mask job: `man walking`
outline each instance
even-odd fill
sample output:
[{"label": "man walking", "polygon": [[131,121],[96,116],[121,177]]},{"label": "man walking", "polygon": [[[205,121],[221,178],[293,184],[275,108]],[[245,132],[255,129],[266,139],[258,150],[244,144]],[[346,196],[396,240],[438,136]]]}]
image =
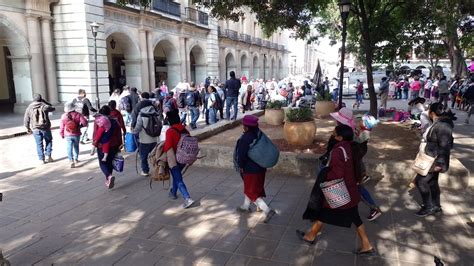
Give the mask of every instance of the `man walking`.
[{"label": "man walking", "polygon": [[191,129],[195,129],[197,128],[196,124],[198,119],[199,119],[200,112],[199,108],[200,108],[201,99],[200,92],[196,90],[194,82],[191,82],[189,91],[186,94],[186,104],[190,113],[191,119],[190,125]]},{"label": "man walking", "polygon": [[49,113],[55,111],[55,108],[50,104],[44,100],[40,94],[33,94],[33,101],[28,107],[25,113],[24,118],[24,124],[29,134],[33,133],[36,143],[38,156],[40,161],[44,164],[48,162],[54,162],[51,156],[52,150],[52,144],[51,123],[49,117]]},{"label": "man walking", "polygon": [[389,87],[389,82],[387,81],[387,77],[383,77],[380,84],[379,91],[380,96],[381,100],[381,104],[380,107],[386,109],[387,107],[387,103]]},{"label": "man walking", "polygon": [[233,120],[236,120],[238,111],[238,102],[239,90],[241,86],[241,84],[240,80],[236,79],[234,71],[230,71],[230,79],[226,81],[225,85],[226,95],[227,96],[226,103],[226,118],[227,120],[231,120],[230,113],[230,107],[233,106]]},{"label": "man walking", "polygon": [[448,105],[449,95],[449,85],[446,79],[446,76],[442,76],[438,84],[439,102],[443,104],[444,111],[445,110],[446,110]]},{"label": "man walking", "polygon": [[90,141],[87,134],[88,128],[90,111],[94,112],[98,112],[97,111],[92,105],[90,101],[86,96],[86,91],[83,89],[79,89],[78,93],[78,97],[74,98],[72,102],[73,103],[75,107],[75,111],[83,115],[87,121],[86,126],[81,128],[81,135],[80,142],[81,144],[85,144],[85,142]]}]

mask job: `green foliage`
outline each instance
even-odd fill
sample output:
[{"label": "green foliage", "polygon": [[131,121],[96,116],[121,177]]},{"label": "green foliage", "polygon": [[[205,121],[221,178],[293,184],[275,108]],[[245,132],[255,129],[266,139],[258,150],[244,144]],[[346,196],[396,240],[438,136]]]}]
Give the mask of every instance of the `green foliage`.
[{"label": "green foliage", "polygon": [[273,109],[278,110],[282,109],[282,107],[286,106],[286,102],[275,100],[277,101],[271,101],[266,104],[265,109]]},{"label": "green foliage", "polygon": [[312,110],[308,107],[304,107],[306,108],[289,108],[286,112],[286,117],[289,122],[305,122],[312,121],[313,119],[313,114]]},{"label": "green foliage", "polygon": [[330,101],[332,100],[332,96],[330,92],[331,91],[326,90],[321,94],[318,93],[318,94],[316,98],[317,101]]},{"label": "green foliage", "polygon": [[151,5],[152,0],[117,0],[117,4],[121,6],[124,6],[128,4],[138,6],[136,5],[143,7],[150,7]]}]

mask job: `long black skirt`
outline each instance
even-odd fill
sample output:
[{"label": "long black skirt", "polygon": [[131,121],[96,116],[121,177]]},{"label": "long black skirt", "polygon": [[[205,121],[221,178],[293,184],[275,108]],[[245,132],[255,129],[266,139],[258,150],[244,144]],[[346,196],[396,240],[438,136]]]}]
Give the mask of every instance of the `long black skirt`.
[{"label": "long black skirt", "polygon": [[358,211],[358,206],[347,209],[338,209],[322,208],[317,219],[318,220],[326,224],[329,224],[337,226],[350,228],[353,223],[357,227],[363,224]]}]

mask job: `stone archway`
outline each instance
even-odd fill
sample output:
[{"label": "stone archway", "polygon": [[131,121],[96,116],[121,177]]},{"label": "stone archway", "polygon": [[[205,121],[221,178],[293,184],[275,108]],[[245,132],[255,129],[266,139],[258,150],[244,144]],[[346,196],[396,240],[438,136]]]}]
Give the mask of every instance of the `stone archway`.
[{"label": "stone archway", "polygon": [[[0,16],[0,80],[4,80],[0,84],[0,111],[5,112],[21,112],[25,109],[28,102],[32,101],[33,89],[31,70],[31,56],[27,39],[20,29],[4,16]],[[46,88],[37,88],[39,93],[46,97]]]},{"label": "stone archway", "polygon": [[125,85],[132,87],[137,87],[140,91],[147,88],[140,88],[142,84],[140,51],[137,43],[132,40],[131,36],[123,32],[113,32],[106,37],[107,53],[107,58],[109,73],[112,77],[113,83],[113,88],[121,88]]},{"label": "stone archway", "polygon": [[241,71],[240,75],[243,76],[245,75],[247,78],[248,80],[250,77],[250,67],[249,60],[246,54],[243,54],[241,57]]},{"label": "stone archway", "polygon": [[[236,72],[236,64],[234,56],[232,53],[228,53],[225,58],[225,63],[226,69],[225,74],[226,72],[226,79],[230,78],[230,74],[229,76],[230,71],[232,71]],[[237,72],[236,75],[237,77]]]},{"label": "stone archway", "polygon": [[269,78],[274,79],[272,78],[276,78],[275,73],[276,75],[275,66],[275,59],[272,55],[271,60],[270,70],[270,74]]},{"label": "stone archway", "polygon": [[194,81],[197,84],[203,83],[205,81],[207,73],[207,66],[206,59],[204,51],[200,45],[196,44],[190,50],[190,55],[189,53],[190,61],[189,59],[190,65],[190,81]]},{"label": "stone archway", "polygon": [[155,79],[155,83],[153,87],[159,87],[162,81],[165,81],[169,88],[174,88],[180,81],[180,65],[178,52],[176,48],[172,43],[172,42],[166,39],[163,39],[157,43],[154,49],[154,63]]},{"label": "stone archway", "polygon": [[282,79],[284,75],[282,72],[283,72],[283,66],[281,56],[278,60],[278,77],[276,78],[281,79]]},{"label": "stone archway", "polygon": [[260,70],[258,57],[256,54],[253,58],[253,65],[252,70],[253,76],[255,80],[260,79],[260,73],[259,69]]}]

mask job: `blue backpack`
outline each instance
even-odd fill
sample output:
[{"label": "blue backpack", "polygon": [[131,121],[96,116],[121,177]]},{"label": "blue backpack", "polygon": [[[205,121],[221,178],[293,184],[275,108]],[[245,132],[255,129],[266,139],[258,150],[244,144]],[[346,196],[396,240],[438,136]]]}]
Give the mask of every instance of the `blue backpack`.
[{"label": "blue backpack", "polygon": [[256,139],[250,144],[250,148],[248,154],[249,158],[263,168],[270,168],[274,166],[278,163],[279,157],[280,152],[278,148],[268,137],[268,136],[261,131],[259,132]]}]

